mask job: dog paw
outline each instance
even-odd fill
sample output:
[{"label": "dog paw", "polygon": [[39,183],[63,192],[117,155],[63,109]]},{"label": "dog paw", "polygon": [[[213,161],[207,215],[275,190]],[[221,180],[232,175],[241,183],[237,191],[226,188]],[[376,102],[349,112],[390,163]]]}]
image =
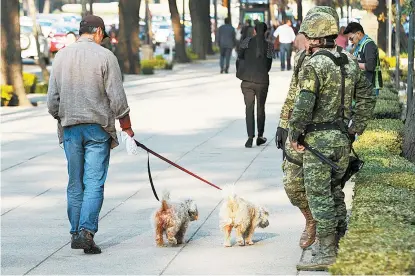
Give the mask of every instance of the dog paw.
[{"label": "dog paw", "polygon": [[245,246],[245,242],[243,241],[239,241],[236,243],[240,246]]},{"label": "dog paw", "polygon": [[252,241],[247,241],[246,243],[249,245],[253,245],[255,243]]},{"label": "dog paw", "polygon": [[172,239],[168,239],[168,242],[172,245],[177,245],[177,240],[174,238],[170,238]]},{"label": "dog paw", "polygon": [[231,247],[231,243],[229,242],[225,242],[224,245],[224,247]]}]

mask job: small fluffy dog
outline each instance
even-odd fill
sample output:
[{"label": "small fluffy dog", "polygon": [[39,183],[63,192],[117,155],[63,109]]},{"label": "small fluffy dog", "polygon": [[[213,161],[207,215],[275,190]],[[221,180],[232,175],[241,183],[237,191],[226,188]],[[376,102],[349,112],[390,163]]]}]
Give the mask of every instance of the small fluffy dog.
[{"label": "small fluffy dog", "polygon": [[225,198],[220,210],[219,217],[220,215],[220,228],[224,233],[224,247],[231,247],[230,237],[233,228],[235,228],[238,245],[243,246],[246,244],[253,245],[252,238],[256,227],[264,228],[269,225],[268,216],[269,218],[269,212],[264,207],[258,206],[236,195],[234,191],[234,185],[224,187],[223,194]]},{"label": "small fluffy dog", "polygon": [[157,246],[164,246],[163,236],[164,232],[169,243],[169,244],[174,245],[183,243],[185,233],[188,227],[190,221],[198,220],[198,210],[196,205],[194,201],[190,199],[183,201],[185,202],[174,203],[170,202],[170,194],[167,190],[163,194],[161,202],[161,207],[155,213],[152,218],[155,227],[156,237],[156,242]]}]

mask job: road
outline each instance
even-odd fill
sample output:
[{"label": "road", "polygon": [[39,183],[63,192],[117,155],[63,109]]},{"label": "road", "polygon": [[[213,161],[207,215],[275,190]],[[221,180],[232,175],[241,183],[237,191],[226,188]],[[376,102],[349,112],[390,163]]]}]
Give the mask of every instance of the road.
[{"label": "road", "polygon": [[282,185],[281,152],[275,148],[274,136],[279,112],[286,95],[291,72],[280,72],[276,63],[271,73],[271,82],[266,107],[267,118],[265,132],[268,142],[263,146],[245,149],[246,137],[243,96],[240,90],[240,81],[235,78],[233,65],[230,74],[220,74],[216,61],[184,67],[168,74],[130,80],[125,85],[131,110],[131,118],[137,139],[150,148],[221,187],[227,184],[236,184],[238,194],[269,209],[270,213],[270,226],[256,231],[253,246],[224,248],[218,224],[218,209],[222,200],[221,192],[151,156],[151,167],[156,190],[170,189],[172,200],[180,200],[190,197],[196,201],[200,214],[199,219],[191,224],[185,237],[186,242],[183,246],[156,248],[150,216],[159,205],[152,194],[147,175],[147,154],[141,150],[139,155],[128,156],[123,145],[112,150],[109,173],[105,188],[105,196],[96,241],[104,251],[99,255],[84,255],[82,250],[70,250],[69,224],[66,213],[66,162],[63,149],[57,144],[56,125],[44,105],[34,108],[2,108],[1,205],[2,274],[71,274],[75,275],[84,274],[187,274],[191,275],[210,274],[270,274],[297,275],[295,267],[302,254],[298,244],[304,221],[300,212],[290,204]]}]

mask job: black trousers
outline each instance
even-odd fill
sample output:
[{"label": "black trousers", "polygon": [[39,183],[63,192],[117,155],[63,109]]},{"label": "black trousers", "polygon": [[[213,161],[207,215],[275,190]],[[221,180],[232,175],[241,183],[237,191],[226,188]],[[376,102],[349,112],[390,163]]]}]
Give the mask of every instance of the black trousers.
[{"label": "black trousers", "polygon": [[246,124],[248,137],[255,137],[255,116],[254,116],[255,98],[257,101],[257,117],[258,137],[263,136],[265,123],[265,106],[268,90],[269,84],[262,84],[244,81],[242,81],[241,86],[242,91],[244,98],[246,109]]}]

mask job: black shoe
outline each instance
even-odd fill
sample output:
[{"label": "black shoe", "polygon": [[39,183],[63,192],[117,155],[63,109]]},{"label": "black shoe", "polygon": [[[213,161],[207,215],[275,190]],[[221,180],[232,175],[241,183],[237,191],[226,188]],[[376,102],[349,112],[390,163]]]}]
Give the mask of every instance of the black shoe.
[{"label": "black shoe", "polygon": [[85,230],[83,230],[77,235],[79,236],[74,237],[74,238],[71,244],[71,248],[74,249],[88,249],[92,247],[95,244],[93,240],[93,234]]},{"label": "black shoe", "polygon": [[253,140],[253,138],[248,138],[248,139],[245,144],[245,147],[248,148],[252,148]]},{"label": "black shoe", "polygon": [[74,242],[78,237],[78,233],[72,233],[71,236],[71,248],[74,249],[78,249],[74,247]]},{"label": "black shoe", "polygon": [[256,141],[257,146],[259,146],[266,143],[267,139],[264,137],[258,137]]},{"label": "black shoe", "polygon": [[222,75],[224,71],[222,68],[220,72]]},{"label": "black shoe", "polygon": [[291,66],[288,66],[287,69],[289,72],[291,70]]},{"label": "black shoe", "polygon": [[225,69],[225,73],[228,74],[228,69]]},{"label": "black shoe", "polygon": [[94,243],[92,247],[88,249],[84,249],[84,253],[87,254],[98,254],[102,253],[101,249]]}]

